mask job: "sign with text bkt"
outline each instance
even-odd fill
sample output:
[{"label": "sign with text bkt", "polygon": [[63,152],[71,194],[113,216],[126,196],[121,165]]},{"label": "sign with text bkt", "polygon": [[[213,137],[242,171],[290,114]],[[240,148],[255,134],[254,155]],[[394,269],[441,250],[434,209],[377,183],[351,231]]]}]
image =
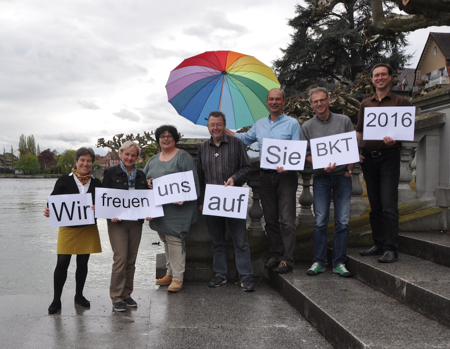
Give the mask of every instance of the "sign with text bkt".
[{"label": "sign with text bkt", "polygon": [[364,117],[363,140],[383,140],[384,137],[388,136],[397,141],[414,141],[415,117],[416,108],[414,106],[408,107],[402,107],[367,107],[364,111]]}]

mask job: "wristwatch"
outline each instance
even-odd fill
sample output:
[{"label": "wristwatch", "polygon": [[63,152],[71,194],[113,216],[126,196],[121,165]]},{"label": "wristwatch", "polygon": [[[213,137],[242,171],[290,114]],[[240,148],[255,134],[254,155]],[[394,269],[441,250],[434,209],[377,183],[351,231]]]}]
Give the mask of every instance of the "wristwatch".
[{"label": "wristwatch", "polygon": [[354,172],[351,170],[346,169],[345,171],[351,174]]}]

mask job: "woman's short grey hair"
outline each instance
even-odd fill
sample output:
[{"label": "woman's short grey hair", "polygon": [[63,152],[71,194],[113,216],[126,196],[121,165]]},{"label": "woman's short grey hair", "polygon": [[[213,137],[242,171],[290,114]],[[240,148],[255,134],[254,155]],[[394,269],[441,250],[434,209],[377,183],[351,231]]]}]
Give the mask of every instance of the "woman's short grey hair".
[{"label": "woman's short grey hair", "polygon": [[312,101],[311,96],[316,93],[321,92],[323,92],[326,96],[327,100],[329,97],[329,93],[327,89],[323,87],[318,87],[311,90],[310,89],[309,96],[309,102],[312,103]]},{"label": "woman's short grey hair", "polygon": [[95,154],[92,148],[90,148],[82,147],[78,149],[75,154],[75,162],[77,162],[80,157],[86,155],[90,155],[94,164],[95,160]]},{"label": "woman's short grey hair", "polygon": [[136,142],[131,141],[127,141],[123,143],[119,150],[119,153],[121,153],[125,150],[130,149],[128,148],[133,148],[137,149],[137,155],[139,156],[141,152],[141,148],[140,147]]}]

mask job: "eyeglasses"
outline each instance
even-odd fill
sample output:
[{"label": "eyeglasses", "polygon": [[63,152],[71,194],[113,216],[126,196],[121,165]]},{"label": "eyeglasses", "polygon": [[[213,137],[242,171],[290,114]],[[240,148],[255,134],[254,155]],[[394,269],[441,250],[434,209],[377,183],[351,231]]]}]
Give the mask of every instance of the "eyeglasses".
[{"label": "eyeglasses", "polygon": [[171,135],[162,135],[161,134],[160,139],[169,139],[167,140],[173,139],[173,136]]},{"label": "eyeglasses", "polygon": [[312,104],[316,105],[320,103],[325,103],[328,99],[329,98],[324,98],[319,100],[313,101],[312,100]]},{"label": "eyeglasses", "polygon": [[221,127],[225,124],[221,123],[216,123],[218,124],[211,123],[213,124],[208,124],[208,127],[212,128],[216,127],[216,126],[220,128]]}]

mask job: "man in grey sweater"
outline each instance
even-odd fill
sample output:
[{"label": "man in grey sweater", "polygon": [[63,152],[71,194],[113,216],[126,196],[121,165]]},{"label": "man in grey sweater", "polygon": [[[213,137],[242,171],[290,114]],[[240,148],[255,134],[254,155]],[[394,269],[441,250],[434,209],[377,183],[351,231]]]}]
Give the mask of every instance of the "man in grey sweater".
[{"label": "man in grey sweater", "polygon": [[[347,259],[346,254],[349,231],[349,222],[352,186],[351,177],[354,164],[336,166],[336,163],[330,163],[327,167],[320,169],[315,169],[313,184],[315,223],[314,230],[314,259],[311,268],[307,270],[307,275],[317,275],[325,271],[325,266],[327,262],[327,248],[328,234],[327,229],[329,218],[329,209],[332,195],[333,195],[335,218],[335,227],[332,262],[333,266],[333,272],[344,277],[350,277],[351,273],[346,269],[345,264]],[[330,99],[327,89],[320,87],[310,90],[309,100],[317,115],[304,123],[301,129],[301,139],[308,141],[307,155],[306,160],[312,163],[310,144],[311,139],[349,132],[354,130],[351,120],[347,116],[330,112],[329,107]]]}]

